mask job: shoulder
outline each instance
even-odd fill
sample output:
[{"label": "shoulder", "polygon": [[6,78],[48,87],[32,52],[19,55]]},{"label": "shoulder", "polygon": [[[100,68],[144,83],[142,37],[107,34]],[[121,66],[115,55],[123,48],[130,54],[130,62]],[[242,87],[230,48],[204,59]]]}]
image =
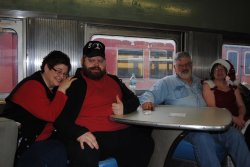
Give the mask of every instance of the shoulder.
[{"label": "shoulder", "polygon": [[27,80],[17,89],[13,93],[11,97],[15,102],[22,100],[20,101],[27,99],[31,99],[33,100],[38,97],[40,98],[46,96],[46,89],[43,84],[36,80]]},{"label": "shoulder", "polygon": [[79,90],[86,89],[86,79],[85,81],[84,77],[80,76],[75,76],[76,80],[72,82],[68,90]]},{"label": "shoulder", "polygon": [[169,87],[169,86],[178,84],[178,78],[174,75],[169,75],[171,76],[167,76],[156,81],[154,85],[155,86],[160,87],[165,86]]},{"label": "shoulder", "polygon": [[122,80],[115,75],[109,74],[107,74],[107,76],[113,79],[118,82],[122,82]]},{"label": "shoulder", "polygon": [[39,89],[44,87],[42,83],[36,80],[26,80],[28,81],[24,82],[20,88],[28,88],[29,90],[32,89],[30,90],[35,89]]},{"label": "shoulder", "polygon": [[184,82],[176,75],[169,75],[171,76],[167,76],[157,81],[153,86],[154,89],[158,91],[163,93],[162,90],[164,90],[164,92],[170,91],[176,89],[176,87],[184,87]]},{"label": "shoulder", "polygon": [[202,83],[205,82],[198,77],[194,75],[192,75],[192,81],[193,83],[198,85],[202,85]]},{"label": "shoulder", "polygon": [[214,88],[215,86],[214,82],[211,80],[206,80],[203,82],[203,86],[209,86],[209,88]]},{"label": "shoulder", "polygon": [[240,81],[239,80],[231,81],[232,80],[227,80],[227,84],[233,86],[234,87],[238,87],[240,85]]},{"label": "shoulder", "polygon": [[167,76],[159,80],[159,82],[178,82],[179,80],[178,76],[176,75],[169,75],[171,76]]},{"label": "shoulder", "polygon": [[107,76],[108,76],[115,79],[120,79],[115,75],[111,74],[107,74]]}]

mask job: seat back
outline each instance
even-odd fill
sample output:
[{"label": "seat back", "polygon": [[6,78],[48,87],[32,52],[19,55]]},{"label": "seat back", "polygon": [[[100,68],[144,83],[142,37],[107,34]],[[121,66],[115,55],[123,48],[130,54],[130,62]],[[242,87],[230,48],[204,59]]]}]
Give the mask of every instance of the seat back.
[{"label": "seat back", "polygon": [[[13,167],[14,165],[15,154],[16,152],[17,147],[18,127],[17,123],[15,121],[2,117],[0,117],[0,147],[1,145],[0,152],[0,167]],[[118,165],[115,159],[113,158],[109,158],[102,161],[99,161],[99,167],[118,167]]]},{"label": "seat back", "polygon": [[99,166],[97,167],[118,167],[118,165],[115,159],[113,158],[109,158],[102,161],[99,161]]},{"label": "seat back", "polygon": [[0,166],[3,167],[13,167],[14,163],[15,154],[17,146],[18,127],[17,126],[16,122],[12,120],[6,118],[0,117],[0,147],[1,145],[0,152]]},{"label": "seat back", "polygon": [[[183,132],[178,136],[172,145],[168,154],[165,164],[171,161],[172,160],[177,161],[175,160],[179,161],[180,164],[182,160],[185,164],[190,163],[189,167],[190,166],[191,166],[195,167],[198,166],[196,161],[194,149],[192,144],[183,138],[188,134],[187,132]],[[226,153],[224,147],[218,144],[216,144],[216,153],[221,163],[224,163],[225,158],[227,154]]]}]

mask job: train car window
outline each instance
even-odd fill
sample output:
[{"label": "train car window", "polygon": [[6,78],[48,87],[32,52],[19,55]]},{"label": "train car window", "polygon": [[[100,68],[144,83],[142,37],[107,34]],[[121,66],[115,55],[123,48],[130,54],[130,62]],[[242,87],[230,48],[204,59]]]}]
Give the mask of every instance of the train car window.
[{"label": "train car window", "polygon": [[236,45],[228,44],[224,44],[222,48],[222,58],[229,60],[231,61],[234,66],[236,71],[236,77],[241,83],[246,84],[250,84],[250,46],[242,45]]},{"label": "train car window", "polygon": [[16,85],[19,81],[23,79],[25,70],[24,65],[25,60],[24,56],[26,52],[24,50],[25,41],[23,35],[26,32],[22,31],[23,29],[23,21],[19,19],[0,18],[0,102],[3,101]]},{"label": "train car window", "polygon": [[107,70],[109,73],[117,75],[120,78],[128,85],[129,79],[133,72],[137,79],[137,90],[145,90],[151,87],[157,80],[169,75],[173,75],[173,55],[176,50],[176,45],[174,40],[157,39],[147,38],[134,37],[120,36],[98,35],[93,35],[90,40],[98,40],[104,43],[106,47],[106,56]]},{"label": "train car window", "polygon": [[165,76],[173,74],[173,53],[172,51],[160,50],[151,50],[150,53],[150,78],[152,78],[159,79],[164,77]]},{"label": "train car window", "polygon": [[132,50],[126,49],[118,49],[117,58],[117,73],[119,77],[124,78],[128,78],[130,77],[133,72],[137,78],[143,78],[143,50],[141,49],[130,49]]},{"label": "train car window", "polygon": [[1,29],[0,34],[0,92],[3,93],[9,93],[14,87],[17,84],[18,80],[18,69],[17,62],[18,64],[17,54],[17,50],[18,38],[17,34],[14,30],[10,29]]},{"label": "train car window", "polygon": [[239,53],[238,52],[229,50],[227,54],[227,59],[234,65],[236,74],[237,74],[238,70],[238,65],[237,67],[238,61],[238,57]]},{"label": "train car window", "polygon": [[245,59],[244,57],[245,62],[244,66],[245,65],[244,71],[246,75],[250,75],[250,51],[245,53]]}]

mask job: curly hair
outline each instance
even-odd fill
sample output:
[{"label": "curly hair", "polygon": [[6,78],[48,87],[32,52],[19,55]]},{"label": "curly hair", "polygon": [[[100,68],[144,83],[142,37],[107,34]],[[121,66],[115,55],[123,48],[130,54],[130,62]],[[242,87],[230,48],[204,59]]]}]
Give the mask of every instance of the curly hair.
[{"label": "curly hair", "polygon": [[51,51],[48,55],[43,58],[43,61],[41,67],[41,72],[44,72],[44,68],[47,63],[49,69],[52,69],[55,65],[59,64],[63,64],[67,66],[68,68],[68,73],[71,69],[71,67],[70,58],[66,54],[60,51],[54,50],[55,51]]}]

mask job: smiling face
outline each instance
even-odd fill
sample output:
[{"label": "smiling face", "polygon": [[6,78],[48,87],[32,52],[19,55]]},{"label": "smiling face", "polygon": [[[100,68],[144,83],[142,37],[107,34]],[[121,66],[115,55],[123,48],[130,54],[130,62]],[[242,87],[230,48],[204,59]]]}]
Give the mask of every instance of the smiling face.
[{"label": "smiling face", "polygon": [[84,56],[86,57],[83,57],[82,62],[83,71],[84,75],[91,79],[96,80],[98,80],[102,78],[106,73],[106,62],[104,58],[102,56],[88,57]]},{"label": "smiling face", "polygon": [[220,64],[216,64],[213,69],[213,76],[215,80],[225,80],[226,76],[227,76],[227,72],[226,68],[222,65]]},{"label": "smiling face", "polygon": [[175,64],[174,67],[176,73],[181,79],[189,81],[190,79],[191,81],[192,75],[192,62],[190,57],[183,57],[179,59],[177,59]]},{"label": "smiling face", "polygon": [[58,64],[53,67],[50,69],[47,64],[46,64],[44,68],[44,70],[43,75],[42,73],[45,82],[48,87],[48,88],[52,89],[56,86],[60,86],[59,85],[65,78],[67,78],[68,74],[68,66],[67,66],[64,64]]}]

